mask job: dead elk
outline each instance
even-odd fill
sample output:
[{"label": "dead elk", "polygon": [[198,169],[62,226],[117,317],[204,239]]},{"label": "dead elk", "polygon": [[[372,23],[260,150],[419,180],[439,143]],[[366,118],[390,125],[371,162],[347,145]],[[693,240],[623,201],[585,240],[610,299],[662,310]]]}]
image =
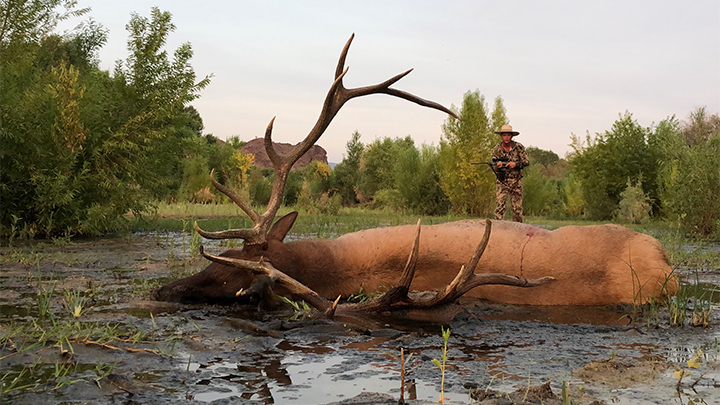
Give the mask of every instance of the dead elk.
[{"label": "dead elk", "polygon": [[[358,303],[338,304],[341,296],[338,296],[333,303],[301,283],[278,270],[270,263],[262,259],[258,262],[211,255],[201,251],[204,257],[218,264],[247,271],[257,276],[265,276],[274,283],[287,289],[293,296],[306,302],[326,316],[331,318],[336,314],[376,313],[402,309],[427,309],[451,303],[474,288],[483,285],[502,285],[518,287],[535,287],[555,280],[551,276],[530,280],[519,277],[496,273],[474,274],[475,269],[487,246],[492,228],[491,221],[487,220],[483,238],[478,245],[473,256],[467,264],[461,267],[454,280],[441,291],[425,292],[410,291],[410,286],[415,275],[420,242],[421,225],[418,220],[415,240],[406,264],[397,284],[386,292],[368,301]],[[235,295],[239,297],[248,295],[248,291],[240,289]]]},{"label": "dead elk", "polygon": [[[442,105],[390,87],[412,71],[407,71],[376,85],[347,89],[342,82],[348,71],[345,62],[352,36],[341,53],[335,73],[335,78],[326,97],[317,122],[307,136],[286,155],[279,155],[272,146],[273,117],[266,130],[264,144],[275,173],[270,201],[264,213],[255,212],[250,203],[211,177],[212,184],[239,206],[252,221],[253,228],[207,232],[194,225],[204,238],[215,239],[239,238],[245,240],[242,249],[231,249],[216,257],[206,269],[192,276],[167,284],[154,292],[154,297],[160,300],[193,303],[230,303],[238,301],[236,291],[249,288],[258,275],[247,262],[266,268],[269,273],[281,272],[305,286],[324,299],[333,299],[338,296],[346,297],[363,289],[371,293],[394,285],[416,238],[418,252],[414,276],[410,280],[413,290],[428,291],[451,285],[459,268],[474,255],[477,241],[493,226],[492,237],[475,271],[484,274],[501,274],[523,280],[541,279],[552,276],[556,281],[527,290],[508,285],[480,285],[466,292],[467,296],[514,304],[549,305],[599,305],[623,303],[641,303],[675,293],[678,287],[661,244],[653,238],[616,225],[570,226],[550,231],[530,225],[501,221],[467,220],[422,227],[422,235],[418,240],[413,225],[370,229],[345,235],[333,240],[312,239],[283,243],[298,214],[293,212],[272,223],[279,209],[290,168],[319,138],[342,106],[352,98],[375,94],[387,94],[458,117]],[[288,296],[298,293],[283,282],[274,289],[277,293]],[[246,261],[239,269],[234,260]]]}]

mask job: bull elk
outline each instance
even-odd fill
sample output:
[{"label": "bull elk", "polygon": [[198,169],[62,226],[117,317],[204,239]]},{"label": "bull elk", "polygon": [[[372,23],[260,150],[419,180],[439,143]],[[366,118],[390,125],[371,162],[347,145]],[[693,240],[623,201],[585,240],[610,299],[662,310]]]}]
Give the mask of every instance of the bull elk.
[{"label": "bull elk", "polygon": [[[295,211],[272,223],[280,206],[287,178],[292,166],[320,137],[344,103],[353,98],[373,94],[388,94],[459,117],[442,105],[390,87],[413,70],[411,69],[377,85],[350,89],[344,88],[343,79],[349,70],[343,66],[354,34],[342,50],[335,73],[335,79],[328,92],[317,122],[306,138],[283,157],[274,150],[271,139],[274,117],[265,131],[264,145],[275,171],[271,198],[265,212],[260,214],[234,192],[211,177],[212,184],[239,206],[252,220],[253,228],[206,232],[195,225],[197,232],[205,238],[216,239],[238,238],[245,240],[242,249],[230,249],[218,257],[203,253],[212,263],[200,273],[165,285],[153,293],[156,299],[168,301],[222,303],[236,302],[255,289],[254,279],[269,278],[277,283],[277,293],[301,297],[319,309],[332,312],[336,307],[327,300],[340,296],[346,297],[362,289],[371,292],[395,286],[372,303],[360,307],[361,311],[395,306],[426,307],[446,303],[463,295],[514,304],[549,305],[599,305],[623,303],[640,303],[675,293],[678,287],[661,244],[654,238],[617,225],[569,226],[550,231],[526,224],[502,221],[468,220],[422,227],[410,225],[370,229],[345,235],[333,240],[318,239],[283,242],[298,215]],[[414,290],[437,290],[447,286],[443,291],[424,298],[408,295],[411,283]],[[516,287],[535,287],[530,290]]]}]

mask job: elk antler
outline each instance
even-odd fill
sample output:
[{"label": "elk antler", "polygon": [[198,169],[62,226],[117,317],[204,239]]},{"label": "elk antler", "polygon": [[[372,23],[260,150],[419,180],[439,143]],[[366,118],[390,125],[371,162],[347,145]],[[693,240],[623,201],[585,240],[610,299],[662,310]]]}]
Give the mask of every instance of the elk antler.
[{"label": "elk antler", "polygon": [[247,229],[237,229],[218,232],[207,232],[200,229],[195,222],[195,228],[199,234],[206,238],[217,239],[239,238],[245,240],[247,244],[261,244],[266,242],[266,235],[281,204],[288,175],[293,165],[316,143],[344,104],[352,98],[375,94],[385,94],[401,98],[423,106],[439,110],[457,118],[456,114],[438,103],[424,99],[407,92],[389,87],[411,72],[412,68],[381,83],[369,86],[348,89],[343,86],[343,79],[349,68],[345,68],[345,62],[350,45],[354,37],[353,33],[342,50],[335,73],[335,78],[329,90],[316,123],[305,139],[293,147],[289,153],[283,156],[279,155],[273,146],[271,137],[273,125],[275,118],[270,121],[265,133],[264,143],[267,154],[273,165],[275,175],[272,187],[271,197],[265,212],[261,215],[254,210],[249,203],[243,200],[231,190],[217,182],[211,172],[211,181],[218,190],[226,195],[234,202],[249,216],[253,223],[253,228]]},{"label": "elk antler", "polygon": [[247,270],[255,274],[264,274],[318,310],[331,317],[336,313],[364,313],[379,312],[396,309],[425,309],[450,303],[456,300],[477,286],[490,284],[523,287],[534,287],[556,280],[552,277],[545,277],[537,279],[528,279],[496,273],[475,274],[474,271],[489,241],[491,230],[491,221],[487,219],[484,236],[477,247],[474,255],[466,265],[462,266],[454,280],[442,292],[410,292],[409,288],[414,276],[418,256],[420,236],[420,221],[418,221],[415,241],[402,275],[399,284],[380,296],[363,303],[338,305],[338,300],[332,302],[320,296],[316,292],[273,267],[271,263],[264,261],[256,262],[207,254],[201,249],[201,254],[209,260],[221,264]]}]

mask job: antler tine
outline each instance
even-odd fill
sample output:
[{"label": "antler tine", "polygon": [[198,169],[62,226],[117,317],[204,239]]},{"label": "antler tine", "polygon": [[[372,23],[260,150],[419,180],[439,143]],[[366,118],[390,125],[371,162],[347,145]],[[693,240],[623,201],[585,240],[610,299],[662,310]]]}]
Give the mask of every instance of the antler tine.
[{"label": "antler tine", "polygon": [[412,250],[407,262],[404,270],[400,280],[398,283],[398,287],[402,287],[407,292],[414,277],[416,267],[419,254],[420,235],[421,227],[421,219],[418,219],[417,226],[416,235]]},{"label": "antler tine", "polygon": [[272,133],[274,121],[276,117],[273,117],[268,125],[266,129],[264,140],[264,145],[268,156],[274,167],[279,166],[281,162],[281,158],[280,158],[272,144]]},{"label": "antler tine", "polygon": [[214,168],[211,172],[210,177],[213,186],[227,196],[247,214],[254,223],[260,220],[259,214],[248,204],[239,196],[233,191],[229,188],[223,185],[217,181],[214,177]]},{"label": "antler tine", "polygon": [[373,94],[386,94],[407,100],[422,106],[435,109],[446,113],[459,120],[459,117],[455,113],[440,104],[417,96],[411,93],[389,87],[413,71],[413,69],[409,69],[408,71],[401,73],[386,81],[375,85],[351,89],[348,90],[349,95],[348,99]]},{"label": "antler tine", "polygon": [[351,44],[355,35],[354,32],[346,43],[342,51],[336,68],[335,77],[336,79],[340,77],[342,73],[345,68],[344,68],[347,55]]},{"label": "antler tine", "polygon": [[422,106],[435,109],[446,113],[456,119],[461,119],[458,115],[449,109],[438,103],[419,97],[407,92],[398,89],[386,88],[382,93],[398,97],[415,103]]},{"label": "antler tine", "polygon": [[194,226],[195,230],[203,237],[209,239],[244,239],[250,244],[264,243],[264,235],[269,224],[262,224],[262,218],[254,209],[232,190],[218,182],[214,177],[214,168],[210,174],[210,178],[211,182],[215,188],[227,196],[246,213],[254,224],[254,228],[244,229],[234,229],[216,232],[203,231],[195,221]]}]

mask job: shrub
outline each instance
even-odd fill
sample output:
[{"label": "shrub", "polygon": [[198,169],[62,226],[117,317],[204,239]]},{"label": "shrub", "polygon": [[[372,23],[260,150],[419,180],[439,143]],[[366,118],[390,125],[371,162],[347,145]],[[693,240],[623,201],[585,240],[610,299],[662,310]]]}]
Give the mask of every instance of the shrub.
[{"label": "shrub", "polygon": [[638,224],[649,219],[651,212],[651,207],[650,200],[647,194],[643,192],[640,182],[639,180],[634,186],[628,178],[627,187],[621,194],[621,199],[619,203],[619,207],[615,215],[615,220],[619,220]]},{"label": "shrub", "polygon": [[558,189],[557,181],[541,174],[539,166],[535,165],[530,165],[525,171],[523,182],[523,207],[525,215],[541,216],[548,215],[559,212],[562,205]]},{"label": "shrub", "polygon": [[388,209],[400,213],[405,211],[404,199],[399,191],[392,189],[381,189],[374,194],[372,204],[371,202],[371,207],[375,209]]}]

